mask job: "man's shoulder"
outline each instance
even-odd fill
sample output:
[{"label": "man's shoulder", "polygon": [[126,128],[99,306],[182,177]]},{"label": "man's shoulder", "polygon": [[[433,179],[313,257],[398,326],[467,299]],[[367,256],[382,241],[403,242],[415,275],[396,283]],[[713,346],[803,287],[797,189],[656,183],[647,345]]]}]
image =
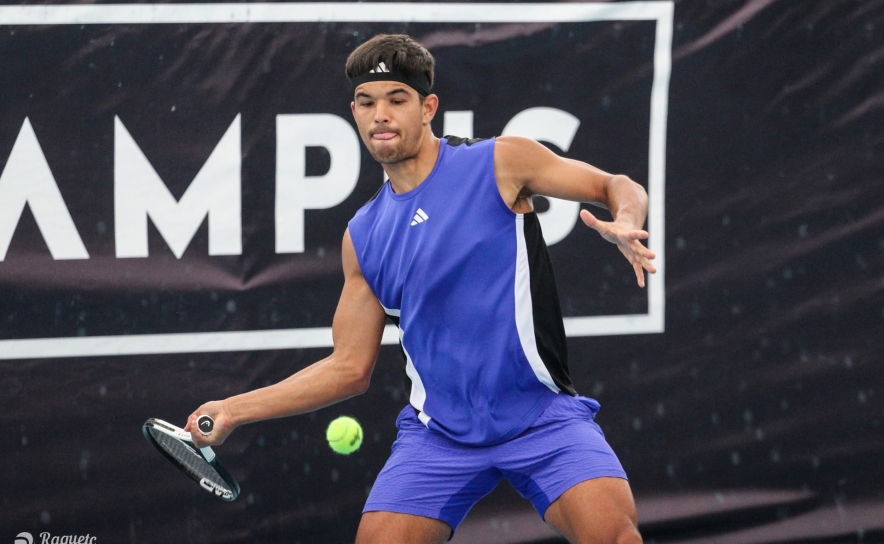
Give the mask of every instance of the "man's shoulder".
[{"label": "man's shoulder", "polygon": [[493,158],[496,138],[468,138],[450,135],[443,137],[444,152],[440,150],[443,155],[442,162],[451,165],[459,165],[479,163],[483,163]]}]

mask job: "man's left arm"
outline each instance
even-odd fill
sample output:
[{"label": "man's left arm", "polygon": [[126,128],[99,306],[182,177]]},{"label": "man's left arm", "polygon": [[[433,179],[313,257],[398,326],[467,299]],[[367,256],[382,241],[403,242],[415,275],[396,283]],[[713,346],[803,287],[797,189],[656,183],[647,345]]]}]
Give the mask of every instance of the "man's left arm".
[{"label": "man's left arm", "polygon": [[647,195],[645,189],[624,175],[612,175],[586,163],[558,156],[542,145],[532,140],[520,137],[505,136],[497,138],[495,148],[495,169],[502,198],[516,211],[520,211],[520,203],[535,195],[547,196],[574,201],[592,203],[606,208],[612,213],[613,221],[601,221],[587,210],[581,210],[580,216],[586,225],[595,230],[606,240],[616,245],[633,267],[639,286],[645,287],[644,270],[654,274],[657,270],[650,261],[655,258],[654,253],[642,245],[641,240],[648,239],[648,233],[642,229],[647,215]]}]

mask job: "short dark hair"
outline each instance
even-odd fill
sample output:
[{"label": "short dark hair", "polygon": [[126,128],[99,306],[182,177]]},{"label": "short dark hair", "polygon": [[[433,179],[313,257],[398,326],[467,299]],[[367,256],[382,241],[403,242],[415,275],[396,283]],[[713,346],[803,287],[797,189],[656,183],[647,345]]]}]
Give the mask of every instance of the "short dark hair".
[{"label": "short dark hair", "polygon": [[408,35],[400,34],[382,34],[373,37],[355,49],[349,56],[346,63],[346,76],[350,79],[364,74],[374,69],[382,62],[393,70],[400,71],[409,77],[423,73],[428,79],[431,88],[433,84],[435,61],[429,51]]}]

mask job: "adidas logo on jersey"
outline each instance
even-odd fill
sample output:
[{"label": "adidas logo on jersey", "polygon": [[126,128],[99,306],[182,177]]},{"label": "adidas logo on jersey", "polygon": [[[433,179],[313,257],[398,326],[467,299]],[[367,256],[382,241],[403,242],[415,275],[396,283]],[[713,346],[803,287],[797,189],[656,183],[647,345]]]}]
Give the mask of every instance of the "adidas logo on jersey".
[{"label": "adidas logo on jersey", "polygon": [[384,62],[380,62],[377,67],[369,71],[369,73],[389,73],[390,71],[386,66]]},{"label": "adidas logo on jersey", "polygon": [[411,226],[413,226],[428,220],[428,215],[423,210],[419,208],[414,216],[412,223],[411,221]]}]

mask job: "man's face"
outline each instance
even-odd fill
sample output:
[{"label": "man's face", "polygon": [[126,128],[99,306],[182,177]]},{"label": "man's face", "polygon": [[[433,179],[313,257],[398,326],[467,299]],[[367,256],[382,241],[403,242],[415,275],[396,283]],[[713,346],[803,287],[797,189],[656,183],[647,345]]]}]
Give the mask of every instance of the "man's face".
[{"label": "man's face", "polygon": [[355,98],[351,106],[362,140],[375,160],[383,164],[392,164],[415,157],[419,151],[423,133],[423,126],[429,123],[435,111],[428,112],[428,105],[413,88],[398,82],[378,81],[361,84],[355,90]]}]

